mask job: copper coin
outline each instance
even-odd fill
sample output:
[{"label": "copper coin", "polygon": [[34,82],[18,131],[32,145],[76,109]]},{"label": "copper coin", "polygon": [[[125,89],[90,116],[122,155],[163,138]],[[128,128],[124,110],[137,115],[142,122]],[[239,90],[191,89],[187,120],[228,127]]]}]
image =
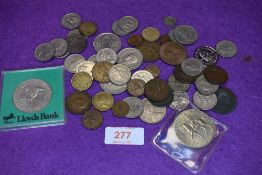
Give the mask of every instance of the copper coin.
[{"label": "copper coin", "polygon": [[173,65],[177,65],[181,63],[187,56],[187,52],[186,48],[182,45],[181,44],[170,41],[168,41],[161,46],[160,51],[160,55],[163,61],[167,63],[168,64]]},{"label": "copper coin", "polygon": [[164,80],[160,79],[153,79],[149,81],[148,81],[145,86],[145,94],[148,99],[152,101],[162,101],[166,99],[169,95],[171,90],[168,84]]},{"label": "copper coin", "polygon": [[145,70],[146,70],[150,72],[153,76],[155,78],[159,77],[160,73],[160,68],[157,66],[153,64],[151,64],[147,66],[146,65]]},{"label": "copper coin", "polygon": [[82,92],[75,92],[66,97],[66,107],[69,112],[75,114],[81,114],[85,111],[89,109],[91,105],[91,98],[88,93]]},{"label": "copper coin", "polygon": [[161,35],[159,39],[161,45],[162,45],[167,42],[170,41],[171,41],[168,34],[163,34],[165,35]]},{"label": "copper coin", "polygon": [[137,47],[141,45],[143,41],[142,37],[140,36],[142,35],[133,35],[129,37],[128,40],[128,44],[133,47]]},{"label": "copper coin", "polygon": [[178,81],[182,83],[190,83],[194,82],[197,78],[197,76],[190,76],[184,73],[181,68],[181,65],[180,65],[176,66],[176,67],[173,74],[174,74],[175,79]]},{"label": "copper coin", "polygon": [[118,101],[120,102],[116,102],[113,106],[112,109],[113,115],[119,117],[123,117],[127,115],[129,111],[129,106],[127,102],[123,101]]},{"label": "copper coin", "polygon": [[95,110],[90,110],[86,112],[85,112],[82,118],[82,120],[83,126],[87,128],[88,129],[96,129],[100,127],[103,122],[103,118],[101,113],[99,111]]},{"label": "copper coin", "polygon": [[93,66],[92,71],[93,78],[97,81],[101,83],[108,83],[110,81],[108,76],[110,68],[114,65],[111,63],[106,61],[102,61],[97,63]]},{"label": "copper coin", "polygon": [[220,85],[226,83],[228,79],[228,75],[226,71],[220,67],[213,65],[211,66],[209,66],[204,69],[204,73],[203,73],[207,81],[208,81],[213,84],[218,85]]},{"label": "copper coin", "polygon": [[160,44],[156,42],[144,42],[138,47],[137,48],[143,55],[143,60],[147,62],[152,62],[158,60],[160,57],[159,52],[160,48]]},{"label": "copper coin", "polygon": [[139,79],[133,79],[129,81],[127,85],[127,90],[130,95],[135,96],[137,97],[142,95],[144,94],[145,82],[143,80]]},{"label": "copper coin", "polygon": [[81,34],[86,36],[90,36],[95,34],[97,30],[97,25],[95,23],[91,22],[82,22],[79,27],[79,31]]}]

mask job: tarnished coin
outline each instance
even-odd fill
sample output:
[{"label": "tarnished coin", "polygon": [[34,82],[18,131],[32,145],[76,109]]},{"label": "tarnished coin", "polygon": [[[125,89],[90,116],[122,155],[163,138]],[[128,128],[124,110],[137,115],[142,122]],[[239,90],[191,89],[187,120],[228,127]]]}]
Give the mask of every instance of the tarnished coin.
[{"label": "tarnished coin", "polygon": [[99,128],[102,124],[103,123],[103,119],[102,115],[99,111],[95,110],[90,110],[86,112],[85,112],[82,118],[82,122],[84,127],[88,129],[93,129],[91,130]]},{"label": "tarnished coin", "polygon": [[144,81],[146,83],[150,80],[155,78],[153,76],[149,71],[145,70],[138,70],[140,71],[136,71],[131,77],[131,79],[140,79]]},{"label": "tarnished coin", "polygon": [[117,63],[120,64],[126,65],[130,70],[133,70],[137,68],[141,65],[143,61],[143,57],[142,53],[138,50],[134,48],[126,48],[122,50],[118,53],[118,56]]},{"label": "tarnished coin", "polygon": [[134,97],[127,97],[129,98],[125,98],[124,100],[127,104],[128,102],[129,107],[129,111],[127,115],[125,116],[128,118],[136,118],[142,114],[144,110],[144,105],[142,101],[143,100],[138,99],[140,98]]},{"label": "tarnished coin", "polygon": [[71,80],[71,83],[73,87],[74,88],[79,91],[83,91],[86,90],[91,87],[92,83],[92,78],[90,74],[86,72],[79,72],[75,74],[74,74]]},{"label": "tarnished coin", "polygon": [[204,67],[201,61],[197,59],[193,58],[189,58],[191,59],[186,59],[182,61],[181,66],[182,71],[188,75],[191,76],[197,76],[201,74],[204,68]]},{"label": "tarnished coin", "polygon": [[82,92],[76,91],[78,92],[74,92],[68,96],[67,95],[66,102],[66,107],[69,112],[75,114],[81,114],[88,110],[90,108],[91,104],[91,99],[90,95],[84,92]]},{"label": "tarnished coin", "polygon": [[120,38],[116,35],[112,33],[101,33],[103,34],[99,34],[95,39],[93,43],[93,46],[97,52],[102,49],[107,48],[109,48],[115,51],[116,52],[118,52],[120,50],[121,46],[121,42]]},{"label": "tarnished coin", "polygon": [[143,41],[142,37],[140,36],[142,35],[133,35],[129,37],[128,40],[128,44],[133,47],[137,47],[141,45]]},{"label": "tarnished coin", "polygon": [[175,25],[176,23],[176,19],[172,16],[168,16],[164,18],[164,24],[169,27],[171,27]]},{"label": "tarnished coin", "polygon": [[175,75],[170,75],[168,79],[168,84],[171,89],[176,92],[184,92],[188,90],[190,86],[190,84],[188,83],[182,83],[176,80],[174,76]]},{"label": "tarnished coin", "polygon": [[13,94],[13,102],[16,108],[23,112],[30,113],[36,112],[41,110],[46,107],[49,103],[52,97],[52,90],[50,86],[45,81],[38,79],[31,79],[23,82],[18,85],[15,90]]},{"label": "tarnished coin", "polygon": [[197,91],[196,91],[193,96],[193,102],[195,106],[202,110],[209,110],[213,108],[214,108],[217,103],[217,98],[215,94],[209,95],[205,95],[201,94]]},{"label": "tarnished coin", "polygon": [[69,56],[65,59],[64,66],[67,71],[71,73],[76,73],[78,70],[79,65],[81,65],[81,63],[85,61],[85,58],[81,55],[77,54],[73,54]]},{"label": "tarnished coin", "polygon": [[197,77],[198,76],[190,76],[184,73],[182,70],[180,65],[176,66],[176,67],[173,74],[176,80],[180,81],[178,82],[187,83],[191,83],[195,81]]},{"label": "tarnished coin", "polygon": [[87,36],[91,36],[95,34],[97,30],[97,25],[93,22],[82,22],[79,27],[79,32],[83,35]]},{"label": "tarnished coin", "polygon": [[92,71],[93,67],[95,64],[94,62],[90,61],[83,61],[80,65],[79,63],[78,72],[85,72],[89,73],[89,74],[93,79],[92,75]]},{"label": "tarnished coin", "polygon": [[127,115],[129,111],[129,106],[127,102],[123,101],[118,101],[120,102],[116,102],[113,106],[112,109],[113,115],[119,117],[123,117]]},{"label": "tarnished coin", "polygon": [[170,41],[171,41],[168,34],[163,34],[165,35],[161,35],[159,39],[160,44],[162,45],[167,42]]},{"label": "tarnished coin", "polygon": [[95,108],[96,109],[100,111],[106,111],[110,109],[111,109],[114,103],[114,99],[112,95],[106,92],[101,92],[97,93],[94,97],[93,96],[92,103]]},{"label": "tarnished coin", "polygon": [[69,37],[75,35],[82,35],[79,31],[79,29],[74,29],[70,31],[69,31],[67,35],[67,37]]},{"label": "tarnished coin", "polygon": [[117,53],[113,50],[109,48],[105,48],[100,50],[99,50],[96,55],[96,62],[107,61],[113,64],[115,64],[117,61]]},{"label": "tarnished coin", "polygon": [[175,29],[171,29],[168,33],[168,35],[171,41],[176,42],[177,42],[174,35]]},{"label": "tarnished coin", "polygon": [[139,79],[133,79],[129,81],[127,85],[127,90],[130,95],[138,97],[139,96],[143,95],[144,93],[145,82],[143,80]]},{"label": "tarnished coin", "polygon": [[226,83],[228,79],[228,75],[226,71],[222,68],[214,65],[210,65],[212,66],[209,66],[205,68],[203,73],[205,77],[206,80],[213,84],[219,85],[224,84]]},{"label": "tarnished coin", "polygon": [[167,83],[164,80],[160,79],[153,79],[149,81],[148,81],[145,86],[145,94],[148,99],[152,101],[160,101],[165,100],[168,96],[171,90]]},{"label": "tarnished coin", "polygon": [[131,72],[128,67],[122,64],[115,64],[117,65],[113,65],[110,69],[108,75],[109,78],[112,83],[118,85],[123,85],[125,84],[130,80],[131,76]]},{"label": "tarnished coin", "polygon": [[35,50],[34,55],[36,59],[37,60],[43,62],[48,61],[54,57],[55,53],[55,49],[53,45],[49,43],[43,43],[38,46],[37,47]]},{"label": "tarnished coin", "polygon": [[149,27],[145,28],[142,32],[142,36],[146,41],[150,42],[154,42],[158,40],[160,36],[160,31],[156,28],[152,27]]},{"label": "tarnished coin", "polygon": [[127,34],[132,32],[136,30],[138,27],[138,21],[135,17],[131,16],[125,16],[121,18],[118,21],[118,25],[122,31],[126,32]]},{"label": "tarnished coin", "polygon": [[91,61],[95,63],[96,63],[96,54],[95,54],[91,56],[86,60]]},{"label": "tarnished coin", "polygon": [[168,106],[173,102],[174,96],[172,91],[171,90],[167,98],[161,101],[150,101],[152,105],[156,106],[157,107],[167,107]]},{"label": "tarnished coin", "polygon": [[108,83],[110,81],[108,75],[110,69],[113,65],[113,64],[109,62],[103,61],[104,62],[99,62],[95,64],[92,70],[92,74],[94,79],[99,82],[102,83]]},{"label": "tarnished coin", "polygon": [[148,62],[152,62],[158,60],[160,57],[159,53],[160,47],[161,47],[159,43],[155,42],[144,42],[138,47],[137,48],[143,55],[143,57],[144,61]]},{"label": "tarnished coin", "polygon": [[214,123],[211,118],[205,113],[201,111],[194,109],[189,109],[183,111],[177,115],[171,127],[175,128],[176,135],[183,145],[187,146],[191,148],[201,148],[207,146],[212,140],[215,135],[216,131],[216,127]]},{"label": "tarnished coin", "polygon": [[67,29],[71,29],[69,30],[77,28],[80,24],[81,22],[81,18],[78,14],[72,13],[68,13],[70,14],[66,14],[65,17],[64,15],[61,21],[61,24]]},{"label": "tarnished coin", "polygon": [[198,38],[198,34],[196,30],[192,27],[187,25],[180,25],[176,27],[174,31],[174,36],[176,40],[177,41],[182,44],[186,44],[187,45],[192,44],[196,42]]},{"label": "tarnished coin", "polygon": [[64,39],[60,38],[56,38],[50,41],[50,42],[53,46],[55,48],[55,52],[54,56],[56,57],[60,57],[64,55],[65,53],[66,55],[67,49],[67,43]]},{"label": "tarnished coin", "polygon": [[166,107],[157,107],[151,104],[149,100],[145,98],[142,100],[144,104],[144,109],[143,113],[138,117],[144,122],[150,124],[155,124],[161,122],[164,117],[165,117],[166,113]]},{"label": "tarnished coin", "polygon": [[112,32],[117,35],[120,36],[124,36],[128,34],[128,32],[127,31],[123,31],[120,27],[119,25],[119,21],[118,20],[114,22],[113,21],[112,28]]},{"label": "tarnished coin", "polygon": [[215,85],[210,83],[205,79],[204,75],[201,75],[196,79],[195,84],[196,87],[199,92],[205,95],[211,95],[215,93],[219,87],[219,85]]},{"label": "tarnished coin", "polygon": [[185,109],[186,109],[189,104],[190,103],[188,94],[185,92],[174,92],[173,95],[174,93],[174,98],[172,103],[168,106],[174,110],[181,111]]},{"label": "tarnished coin", "polygon": [[69,56],[70,54],[70,52],[66,52],[64,55],[56,57],[57,58],[65,58]]},{"label": "tarnished coin", "polygon": [[199,47],[195,50],[194,57],[199,60],[204,64],[202,65],[211,65],[215,63],[216,63],[216,62],[218,58],[218,54],[217,54],[215,49],[209,46],[201,46]]},{"label": "tarnished coin", "polygon": [[237,49],[234,43],[230,41],[226,40],[221,40],[223,41],[219,41],[216,45],[216,52],[221,56],[225,58],[230,58],[236,55],[237,51]]},{"label": "tarnished coin", "polygon": [[157,65],[151,64],[149,64],[149,65],[145,67],[145,70],[149,71],[153,76],[155,78],[159,77],[160,73],[160,69]]},{"label": "tarnished coin", "polygon": [[87,46],[87,42],[86,38],[82,35],[77,35],[77,34],[75,35],[71,35],[66,38],[66,39],[68,46],[67,51],[71,52],[72,53],[79,53],[85,50]]},{"label": "tarnished coin", "polygon": [[123,92],[127,89],[127,84],[126,84],[119,86],[114,84],[110,82],[106,83],[100,83],[100,85],[101,89],[102,89],[106,92],[112,94],[119,94]]},{"label": "tarnished coin", "polygon": [[161,46],[160,51],[160,55],[162,60],[166,63],[172,65],[177,65],[181,63],[187,56],[187,52],[186,48],[182,45],[181,44],[170,41],[167,42]]}]

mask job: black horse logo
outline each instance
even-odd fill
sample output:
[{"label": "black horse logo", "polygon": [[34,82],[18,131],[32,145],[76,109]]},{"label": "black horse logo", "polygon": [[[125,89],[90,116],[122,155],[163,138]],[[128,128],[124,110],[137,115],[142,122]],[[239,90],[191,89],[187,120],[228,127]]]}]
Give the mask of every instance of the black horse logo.
[{"label": "black horse logo", "polygon": [[12,112],[9,116],[5,116],[3,117],[4,123],[14,123],[14,121],[9,121],[15,118],[14,114]]}]

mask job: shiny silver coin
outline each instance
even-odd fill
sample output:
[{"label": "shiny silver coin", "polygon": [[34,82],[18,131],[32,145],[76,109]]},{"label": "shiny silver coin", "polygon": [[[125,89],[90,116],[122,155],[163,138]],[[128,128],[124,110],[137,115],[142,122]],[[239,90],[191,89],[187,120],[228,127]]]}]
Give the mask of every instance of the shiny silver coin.
[{"label": "shiny silver coin", "polygon": [[72,13],[68,13],[70,14],[66,14],[65,17],[64,15],[61,21],[61,24],[67,29],[71,29],[69,30],[77,28],[80,24],[81,22],[81,18],[78,14]]},{"label": "shiny silver coin", "polygon": [[204,75],[200,75],[196,80],[195,83],[197,90],[201,93],[205,95],[211,95],[213,94],[218,90],[219,86],[220,85],[216,85],[212,84],[205,79]]},{"label": "shiny silver coin", "polygon": [[189,58],[191,59],[186,59],[182,61],[181,66],[182,71],[186,74],[190,76],[197,76],[201,74],[204,68],[204,67],[201,61],[197,59],[193,58]]},{"label": "shiny silver coin", "polygon": [[38,79],[31,79],[21,83],[17,86],[15,91],[13,95],[13,102],[17,109],[18,109],[23,112],[30,113],[36,112],[41,110],[48,105],[52,97],[52,90],[50,86],[45,81]]},{"label": "shiny silver coin", "polygon": [[126,84],[119,86],[114,84],[110,82],[108,83],[101,83],[99,84],[102,90],[103,90],[108,93],[113,94],[119,94],[123,92],[127,89],[127,84]]},{"label": "shiny silver coin", "polygon": [[115,51],[116,52],[118,52],[120,50],[121,46],[121,39],[116,35],[112,33],[101,33],[103,34],[99,34],[95,39],[93,43],[93,45],[95,49],[97,52],[102,49],[107,48],[109,48]]},{"label": "shiny silver coin", "polygon": [[164,24],[169,27],[171,27],[175,25],[176,23],[176,19],[175,18],[171,16],[168,16],[164,18]]},{"label": "shiny silver coin", "polygon": [[127,102],[129,106],[129,111],[127,115],[125,116],[128,118],[136,118],[142,114],[144,110],[144,105],[141,99],[140,99],[136,97],[127,97],[129,98],[125,98],[123,101]]},{"label": "shiny silver coin", "polygon": [[237,51],[237,49],[234,43],[230,41],[226,40],[221,40],[223,41],[219,41],[216,45],[216,52],[221,56],[225,58],[230,58],[236,55]]},{"label": "shiny silver coin", "polygon": [[195,58],[201,61],[203,65],[211,65],[215,63],[216,63],[216,62],[218,58],[218,54],[217,54],[215,49],[209,46],[201,46],[199,47],[195,50],[194,57]]},{"label": "shiny silver coin", "polygon": [[67,37],[74,35],[81,35],[81,34],[78,29],[74,29],[70,31],[69,31],[67,35]]},{"label": "shiny silver coin", "polygon": [[70,52],[67,52],[63,55],[55,58],[65,58],[69,56],[70,54]]},{"label": "shiny silver coin", "polygon": [[189,104],[190,100],[189,102],[189,97],[187,93],[185,92],[173,92],[174,96],[173,102],[168,106],[171,108],[171,109],[180,111],[186,109]]},{"label": "shiny silver coin", "polygon": [[131,77],[131,72],[128,67],[122,64],[115,64],[117,65],[113,65],[110,69],[108,75],[109,78],[112,83],[118,85],[122,85],[127,84],[128,80],[129,81]]},{"label": "shiny silver coin", "polygon": [[138,70],[140,71],[136,71],[132,76],[131,79],[140,79],[144,81],[146,84],[149,80],[154,79],[153,74],[146,70]]},{"label": "shiny silver coin", "polygon": [[182,44],[188,44],[186,45],[192,44],[196,42],[198,38],[198,34],[196,30],[192,27],[187,25],[180,25],[176,27],[174,31],[174,36],[176,40],[177,41]]},{"label": "shiny silver coin", "polygon": [[117,61],[117,53],[113,50],[109,48],[106,48],[99,50],[96,55],[96,62],[108,61],[109,62],[113,64],[115,64]]},{"label": "shiny silver coin", "polygon": [[142,64],[143,60],[143,55],[138,49],[134,48],[126,48],[122,50],[118,53],[118,58],[117,63],[120,64],[126,65],[130,70],[132,70],[136,69]]},{"label": "shiny silver coin", "polygon": [[112,25],[112,29],[113,33],[114,33],[119,36],[125,36],[126,35],[130,33],[124,31],[120,28],[118,22],[120,21],[115,21]]},{"label": "shiny silver coin", "polygon": [[93,67],[95,64],[94,62],[90,61],[84,61],[80,63],[78,67],[78,71],[76,72],[84,72],[89,73],[89,74],[93,79],[92,75],[92,71]]},{"label": "shiny silver coin", "polygon": [[215,135],[216,131],[216,127],[212,119],[205,113],[196,109],[189,109],[183,111],[177,115],[172,125],[175,129],[176,134],[178,138],[182,144],[191,148],[201,148],[206,146],[211,142]]},{"label": "shiny silver coin", "polygon": [[145,98],[142,100],[144,104],[144,109],[143,113],[138,117],[144,122],[150,124],[155,124],[161,122],[164,117],[165,117],[166,113],[166,107],[157,107],[151,104],[148,99]]},{"label": "shiny silver coin", "polygon": [[95,64],[96,62],[96,54],[91,56],[86,60],[94,62]]},{"label": "shiny silver coin", "polygon": [[55,49],[53,45],[49,43],[44,43],[40,44],[35,50],[35,53],[34,53],[36,60],[43,62],[48,61],[54,57],[55,53]]},{"label": "shiny silver coin", "polygon": [[82,63],[83,61],[84,63],[85,59],[82,55],[77,54],[73,54],[69,56],[65,59],[64,66],[67,71],[71,73],[76,73],[78,72],[78,68]]},{"label": "shiny silver coin", "polygon": [[66,40],[65,40],[61,38],[56,38],[50,41],[50,42],[53,46],[55,48],[55,52],[54,56],[56,57],[60,57],[64,55],[65,53],[66,55],[67,49],[67,44]]},{"label": "shiny silver coin", "polygon": [[121,30],[127,33],[127,34],[132,32],[136,30],[138,27],[138,21],[135,17],[131,16],[125,16],[121,18],[118,21],[118,25]]},{"label": "shiny silver coin", "polygon": [[193,96],[193,102],[195,106],[202,110],[209,110],[214,108],[217,103],[217,96],[215,94],[209,95],[205,95],[201,94],[197,91],[196,91]]},{"label": "shiny silver coin", "polygon": [[176,80],[174,76],[175,75],[170,75],[172,76],[169,76],[168,80],[168,84],[173,91],[176,92],[184,92],[188,90],[190,86],[190,84],[188,84],[182,83]]}]

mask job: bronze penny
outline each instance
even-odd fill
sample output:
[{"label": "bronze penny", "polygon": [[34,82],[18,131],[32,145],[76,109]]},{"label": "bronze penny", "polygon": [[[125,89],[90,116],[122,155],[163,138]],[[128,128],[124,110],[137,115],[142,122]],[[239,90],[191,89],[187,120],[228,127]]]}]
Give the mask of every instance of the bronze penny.
[{"label": "bronze penny", "polygon": [[161,35],[159,39],[160,44],[162,45],[167,42],[170,41],[171,41],[168,34],[163,34],[165,35]]},{"label": "bronze penny", "polygon": [[137,97],[142,95],[144,94],[145,82],[143,80],[139,79],[133,79],[129,81],[127,85],[127,90],[130,95],[135,96]]},{"label": "bronze penny", "polygon": [[190,83],[194,82],[197,78],[197,76],[190,76],[184,73],[181,68],[181,65],[180,65],[176,66],[176,67],[173,74],[176,80],[182,83]]},{"label": "bronze penny", "polygon": [[162,101],[166,99],[169,95],[171,90],[169,86],[164,80],[160,79],[153,79],[149,81],[148,81],[145,86],[145,94],[148,99],[152,101]]},{"label": "bronze penny", "polygon": [[159,77],[160,73],[160,68],[157,66],[153,64],[151,64],[147,66],[146,65],[145,70],[146,70],[150,72],[153,76],[155,78]]},{"label": "bronze penny", "polygon": [[95,34],[97,30],[97,25],[95,23],[91,22],[82,22],[79,27],[79,32],[83,35],[87,36],[91,36]]},{"label": "bronze penny", "polygon": [[66,97],[66,107],[69,112],[75,114],[81,114],[85,111],[89,109],[91,105],[91,98],[88,93],[82,92],[75,92]]},{"label": "bronze penny", "polygon": [[143,42],[139,47],[136,48],[143,54],[143,60],[147,62],[152,62],[158,60],[160,57],[159,52],[160,48],[160,44],[156,42],[145,42],[147,41]]},{"label": "bronze penny", "polygon": [[103,118],[101,113],[99,111],[95,110],[90,110],[86,112],[85,112],[82,118],[82,120],[83,126],[87,128],[88,129],[96,129],[100,127],[103,122]]},{"label": "bronze penny", "polygon": [[129,111],[129,107],[128,103],[127,103],[124,101],[118,101],[120,102],[116,102],[113,106],[112,109],[113,115],[119,117],[123,117],[127,115]]},{"label": "bronze penny", "polygon": [[111,63],[106,61],[102,61],[97,63],[93,66],[92,71],[93,78],[97,81],[101,83],[108,83],[110,81],[108,76],[110,68],[114,65]]},{"label": "bronze penny", "polygon": [[137,47],[141,45],[143,41],[142,37],[140,36],[142,35],[133,35],[129,37],[128,40],[128,44],[133,47]]},{"label": "bronze penny", "polygon": [[187,52],[186,48],[182,45],[181,44],[170,41],[168,41],[161,46],[160,51],[160,55],[163,61],[168,64],[173,65],[177,65],[181,63],[187,56]]},{"label": "bronze penny", "polygon": [[97,93],[94,97],[93,96],[92,103],[95,108],[96,109],[100,111],[106,111],[110,109],[111,109],[114,103],[114,99],[112,95],[106,92],[101,92]]},{"label": "bronze penny", "polygon": [[220,85],[226,83],[228,79],[228,75],[226,71],[220,67],[214,65],[210,65],[212,66],[209,66],[205,68],[203,73],[207,81],[208,81],[213,84],[218,85]]}]

